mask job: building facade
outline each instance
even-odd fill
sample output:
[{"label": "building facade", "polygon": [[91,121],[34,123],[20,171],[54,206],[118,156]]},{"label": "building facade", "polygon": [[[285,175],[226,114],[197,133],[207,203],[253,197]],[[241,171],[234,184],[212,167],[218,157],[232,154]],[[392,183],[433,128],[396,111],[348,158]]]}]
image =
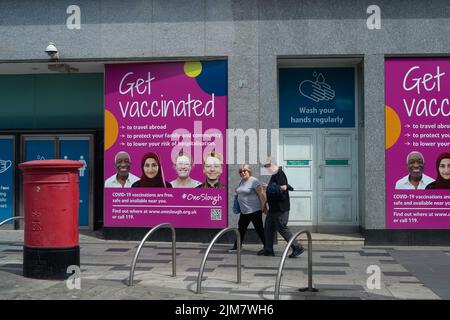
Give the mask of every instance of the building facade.
[{"label": "building facade", "polygon": [[[318,232],[362,232],[368,244],[450,244],[449,215],[439,227],[389,227],[386,166],[389,161],[401,161],[386,157],[386,137],[389,124],[386,117],[386,62],[393,58],[428,59],[447,62],[450,52],[450,3],[444,0],[424,1],[299,1],[232,1],[195,0],[191,1],[80,1],[75,4],[69,1],[1,2],[0,7],[0,133],[11,156],[11,165],[10,189],[3,181],[5,204],[2,218],[21,213],[21,178],[16,163],[39,158],[65,158],[85,161],[87,170],[80,182],[81,197],[80,226],[92,229],[103,228],[105,65],[186,61],[227,61],[227,129],[278,130],[276,158],[287,173],[294,190],[291,194],[290,226],[297,228],[307,227]],[[180,240],[205,240],[218,230],[189,228],[180,231]],[[149,228],[104,228],[108,237],[136,237]],[[232,207],[234,188],[238,183],[237,164],[228,164],[228,209]],[[51,40],[58,49],[59,59],[51,59],[45,51]],[[323,96],[313,94],[318,83],[321,90],[325,84],[332,90]],[[237,216],[228,210],[227,226],[237,225]],[[335,109],[326,104],[333,99],[343,105]],[[300,95],[292,99],[290,91],[299,89]],[[255,175],[263,180],[258,162]],[[293,114],[290,102],[298,98]],[[444,113],[442,123],[448,124],[450,120]],[[296,78],[295,89],[289,87]],[[323,109],[314,109],[314,102]],[[430,160],[430,172],[435,172]]]}]

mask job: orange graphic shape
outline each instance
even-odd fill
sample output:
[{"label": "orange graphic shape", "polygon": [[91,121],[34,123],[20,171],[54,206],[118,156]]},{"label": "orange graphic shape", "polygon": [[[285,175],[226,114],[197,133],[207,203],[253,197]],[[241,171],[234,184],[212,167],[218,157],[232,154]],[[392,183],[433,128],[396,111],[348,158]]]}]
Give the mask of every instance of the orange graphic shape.
[{"label": "orange graphic shape", "polygon": [[391,107],[387,106],[385,106],[386,112],[386,150],[393,146],[396,143],[400,136],[401,132],[401,121],[398,115]]},{"label": "orange graphic shape", "polygon": [[118,123],[115,117],[110,111],[106,110],[105,111],[105,124],[104,131],[105,139],[104,137],[105,150],[107,150],[112,146],[113,146],[116,141],[118,137],[119,129]]}]

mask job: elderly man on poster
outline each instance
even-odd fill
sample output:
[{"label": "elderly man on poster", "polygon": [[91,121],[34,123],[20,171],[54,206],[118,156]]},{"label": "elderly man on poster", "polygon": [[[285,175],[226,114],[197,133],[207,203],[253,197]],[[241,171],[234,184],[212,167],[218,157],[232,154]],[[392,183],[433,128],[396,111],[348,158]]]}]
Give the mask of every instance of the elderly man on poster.
[{"label": "elderly man on poster", "polygon": [[134,175],[130,172],[131,164],[130,156],[126,151],[121,151],[116,154],[115,158],[114,165],[116,169],[116,173],[105,181],[105,188],[131,188],[132,184],[139,180],[140,178]]},{"label": "elderly man on poster", "polygon": [[424,157],[421,152],[416,151],[412,151],[407,157],[406,162],[409,174],[404,177],[400,179],[396,182],[395,189],[399,190],[418,189],[425,189],[428,184],[434,181],[434,179],[428,176],[423,173],[425,165]]}]

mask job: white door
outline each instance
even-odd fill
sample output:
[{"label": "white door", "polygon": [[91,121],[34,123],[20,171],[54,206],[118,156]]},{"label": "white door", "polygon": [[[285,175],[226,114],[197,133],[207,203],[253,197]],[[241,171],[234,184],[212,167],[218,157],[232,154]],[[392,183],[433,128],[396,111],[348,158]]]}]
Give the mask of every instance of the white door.
[{"label": "white door", "polygon": [[295,189],[290,194],[291,208],[289,216],[289,223],[293,225],[299,225],[312,226],[317,224],[315,193],[315,163],[316,159],[315,154],[316,136],[312,130],[296,130],[283,133],[281,133],[280,154],[279,164],[282,166],[288,178],[288,183]]},{"label": "white door", "polygon": [[356,129],[286,129],[280,132],[280,143],[279,162],[288,177],[288,182],[295,190],[290,192],[291,206],[289,221],[290,225],[312,226],[316,227],[325,226],[357,226],[357,180],[357,152]]},{"label": "white door", "polygon": [[330,225],[349,226],[357,225],[357,185],[358,181],[357,176],[357,152],[356,129],[318,130],[318,198],[318,226]]}]

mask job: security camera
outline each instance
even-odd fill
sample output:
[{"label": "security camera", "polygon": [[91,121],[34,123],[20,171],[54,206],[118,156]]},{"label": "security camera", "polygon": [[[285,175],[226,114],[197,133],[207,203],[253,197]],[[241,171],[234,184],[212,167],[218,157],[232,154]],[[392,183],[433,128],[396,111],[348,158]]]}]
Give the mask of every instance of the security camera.
[{"label": "security camera", "polygon": [[46,48],[45,51],[49,56],[52,59],[59,59],[58,49],[56,47],[53,42],[49,42],[49,44]]}]

